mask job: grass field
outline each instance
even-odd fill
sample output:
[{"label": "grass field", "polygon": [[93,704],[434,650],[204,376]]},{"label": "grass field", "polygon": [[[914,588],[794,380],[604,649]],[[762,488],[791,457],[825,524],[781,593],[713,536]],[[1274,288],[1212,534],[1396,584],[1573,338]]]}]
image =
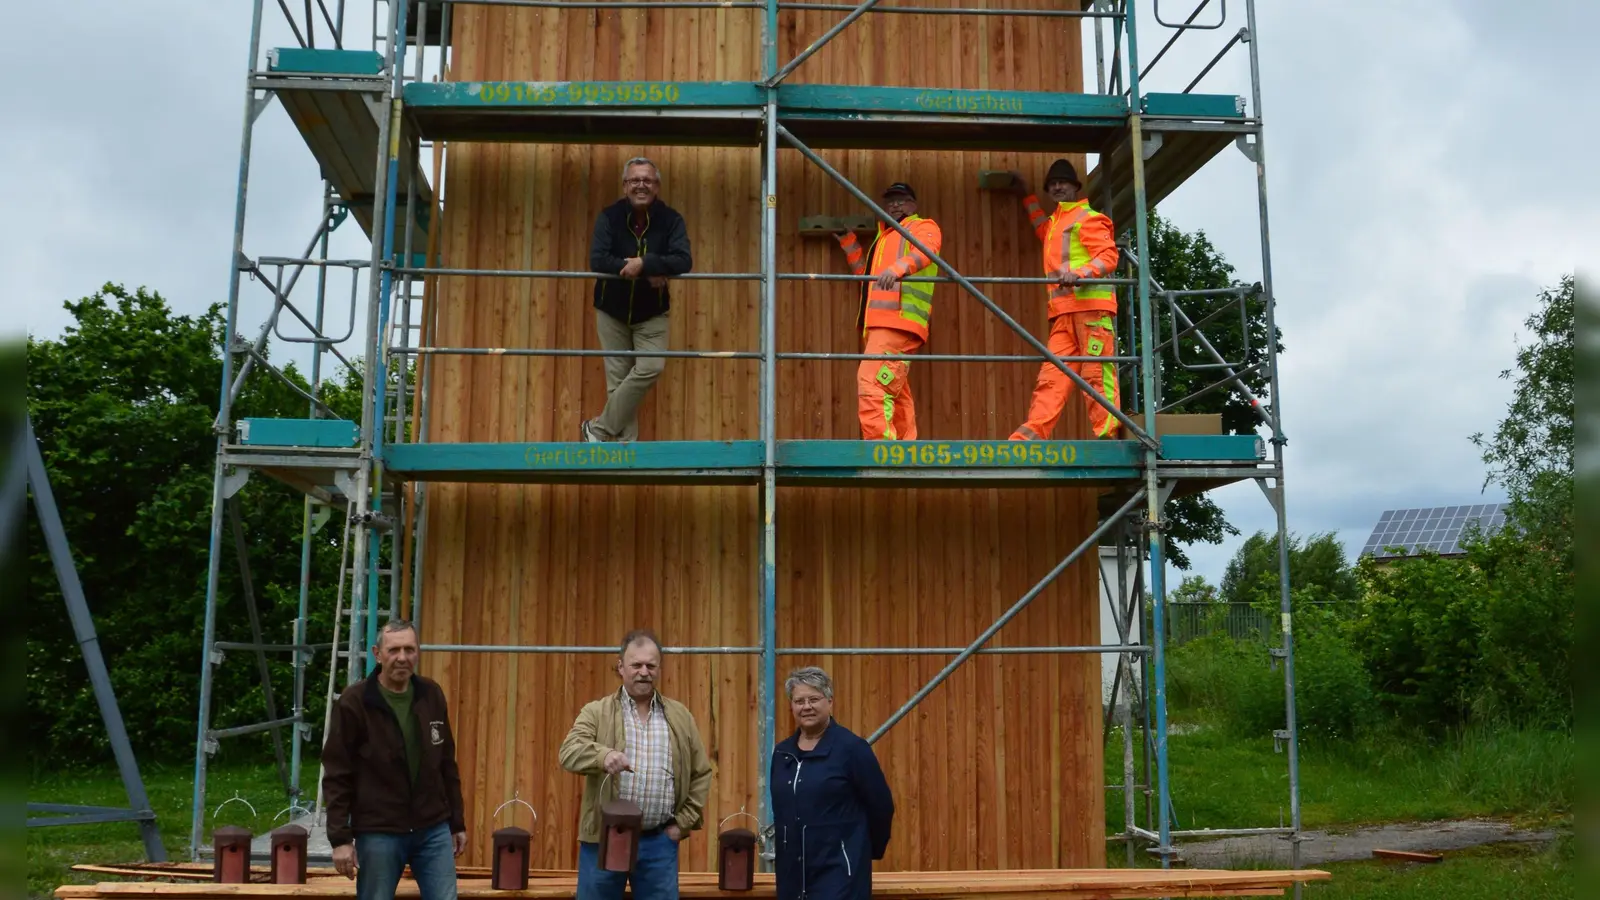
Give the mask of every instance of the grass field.
[{"label": "grass field", "polygon": [[1542,900],[1568,900],[1577,896],[1577,871],[1572,840],[1568,838],[1547,849],[1505,843],[1452,852],[1440,863],[1402,863],[1383,861],[1338,863],[1325,867],[1332,875],[1332,881],[1308,886],[1303,895],[1312,900],[1343,900],[1347,898],[1383,898],[1387,900],[1501,900],[1505,898],[1538,898]]},{"label": "grass field", "polygon": [[[46,897],[57,885],[68,883],[91,883],[101,879],[69,871],[73,864],[133,861],[145,858],[138,826],[128,823],[28,829],[27,839],[29,897]],[[239,803],[227,803],[215,820],[219,824],[241,825],[259,834],[272,828],[272,819],[287,805],[273,765],[212,767],[208,785],[207,821],[217,806],[237,793],[257,809],[254,817]],[[187,859],[193,779],[191,766],[145,766],[141,772],[170,859]],[[73,803],[115,806],[127,806],[125,788],[110,765],[104,771],[51,773],[31,779],[27,798],[32,802]],[[307,769],[314,779],[316,771],[314,764]]]},{"label": "grass field", "polygon": [[[1389,822],[1491,816],[1543,822],[1571,811],[1577,764],[1576,742],[1568,735],[1549,732],[1484,732],[1471,732],[1434,747],[1387,737],[1330,746],[1301,746],[1300,757],[1302,827],[1308,829]],[[1275,751],[1271,737],[1242,738],[1197,722],[1168,738],[1174,828],[1262,827],[1287,822],[1288,781],[1286,755]],[[1122,740],[1118,729],[1106,747],[1106,784],[1122,783]],[[1120,789],[1107,792],[1107,829],[1120,830],[1123,819]],[[1142,758],[1136,755],[1136,778],[1143,777]]]},{"label": "grass field", "polygon": [[[1304,826],[1308,829],[1474,816],[1497,816],[1569,830],[1577,751],[1571,737],[1541,733],[1474,734],[1440,747],[1425,748],[1394,742],[1303,749],[1301,772]],[[1576,866],[1570,838],[1553,848],[1502,845],[1452,853],[1436,866],[1367,862],[1331,864],[1334,882],[1307,889],[1306,897],[1330,900],[1359,897],[1486,900],[1517,896],[1563,898],[1575,896]],[[1169,738],[1177,828],[1275,825],[1286,800],[1286,764],[1269,739],[1232,738],[1219,729],[1200,727]],[[32,829],[27,838],[29,895],[40,899],[62,883],[87,883],[98,879],[70,872],[74,863],[130,861],[142,858],[142,846],[134,824]],[[243,805],[230,802],[215,821],[267,831],[286,804],[272,766],[221,765],[211,768],[206,817],[236,792],[257,808],[254,820]],[[192,771],[188,765],[146,766],[144,777],[170,857],[183,858],[188,844]],[[125,803],[120,782],[109,767],[101,771],[38,775],[29,784],[29,801],[116,805]],[[1108,783],[1121,782],[1121,739],[1115,734],[1107,746]],[[1120,792],[1108,791],[1108,831],[1122,827]],[[305,784],[314,785],[316,761],[307,761]]]}]

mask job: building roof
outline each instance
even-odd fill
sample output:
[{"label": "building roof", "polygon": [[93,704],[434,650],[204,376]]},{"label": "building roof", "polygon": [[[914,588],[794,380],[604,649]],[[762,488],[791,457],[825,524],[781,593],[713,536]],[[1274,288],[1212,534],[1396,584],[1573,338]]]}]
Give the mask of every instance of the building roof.
[{"label": "building roof", "polygon": [[[1476,522],[1484,537],[1504,526],[1508,504],[1499,503],[1429,508],[1388,510],[1384,512],[1359,555],[1383,559],[1431,551],[1440,555],[1459,555],[1465,552],[1460,541],[1470,533],[1469,525]],[[1388,548],[1404,548],[1402,553],[1393,552]]]}]

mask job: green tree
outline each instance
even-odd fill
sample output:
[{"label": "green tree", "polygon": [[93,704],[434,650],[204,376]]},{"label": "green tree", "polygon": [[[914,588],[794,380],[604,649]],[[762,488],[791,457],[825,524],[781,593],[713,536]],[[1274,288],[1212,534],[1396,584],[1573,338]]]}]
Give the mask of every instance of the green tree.
[{"label": "green tree", "polygon": [[[141,755],[181,759],[192,752],[208,554],[223,324],[219,306],[193,317],[175,315],[158,294],[108,284],[96,294],[65,305],[76,321],[58,340],[28,340],[28,407],[131,738]],[[29,517],[26,540],[30,601],[25,607],[28,746],[36,764],[104,759],[104,733],[35,517]],[[288,488],[256,476],[237,494],[266,639],[285,643],[298,601],[302,505]],[[257,673],[247,654],[234,654],[218,671],[215,720],[224,726],[265,718]],[[260,375],[248,379],[234,416],[305,416],[307,402],[284,381]],[[236,560],[226,551],[221,569],[219,639],[249,640]],[[339,531],[329,528],[314,545],[313,609],[329,613]],[[284,706],[292,682],[287,662],[274,660],[275,687]],[[346,387],[328,393],[343,406],[351,395]],[[305,381],[289,366],[286,377],[304,389]]]},{"label": "green tree", "polygon": [[[1159,408],[1178,403],[1173,412],[1219,414],[1224,434],[1255,434],[1260,419],[1246,393],[1236,384],[1201,394],[1224,376],[1219,370],[1191,367],[1216,363],[1192,333],[1161,351]],[[1241,302],[1233,297],[1185,297],[1175,300],[1224,360],[1233,364],[1251,393],[1265,400],[1270,399],[1266,368],[1268,339],[1264,300],[1257,294]],[[1232,267],[1202,231],[1185,232],[1154,213],[1149,222],[1150,269],[1153,280],[1166,290],[1201,290],[1243,286]],[[1239,533],[1209,496],[1198,494],[1174,499],[1167,504],[1168,529],[1165,550],[1174,566],[1185,570],[1191,564],[1183,548],[1196,542],[1215,543]],[[1171,340],[1175,319],[1166,304],[1153,297],[1159,342]],[[1136,372],[1128,366],[1122,372],[1123,397],[1134,398]],[[1127,346],[1136,346],[1132,334]]]},{"label": "green tree", "polygon": [[1472,438],[1488,468],[1486,481],[1502,485],[1513,498],[1534,501],[1545,497],[1536,484],[1541,480],[1572,478],[1574,467],[1575,373],[1575,278],[1568,274],[1555,289],[1541,290],[1538,310],[1524,321],[1533,334],[1535,342],[1518,350],[1516,369],[1503,370],[1500,378],[1516,382],[1513,400],[1492,437],[1477,432]]},{"label": "green tree", "polygon": [[1475,622],[1483,687],[1479,701],[1493,706],[1492,714],[1542,723],[1569,723],[1573,712],[1571,653],[1576,640],[1575,471],[1575,405],[1576,279],[1568,274],[1555,289],[1541,290],[1536,311],[1524,322],[1535,338],[1530,345],[1519,348],[1516,368],[1501,373],[1516,386],[1513,399],[1493,435],[1474,434],[1473,439],[1482,452],[1489,479],[1505,488],[1511,499],[1506,528],[1471,547],[1469,559],[1487,578],[1488,591]]},{"label": "green tree", "polygon": [[1216,587],[1212,585],[1202,576],[1184,576],[1179,586],[1168,595],[1169,602],[1178,603],[1217,603],[1221,601],[1221,597]]},{"label": "green tree", "polygon": [[[1291,598],[1297,610],[1306,603],[1353,602],[1361,596],[1361,586],[1345,555],[1343,546],[1332,532],[1316,534],[1304,540],[1294,533],[1288,534]],[[1243,543],[1225,568],[1220,587],[1222,598],[1230,603],[1246,603],[1275,612],[1280,606],[1280,569],[1276,536],[1258,531]]]},{"label": "green tree", "polygon": [[1493,435],[1473,434],[1488,469],[1488,480],[1505,488],[1512,499],[1506,526],[1495,534],[1468,536],[1465,562],[1425,554],[1383,565],[1365,559],[1360,569],[1367,593],[1351,633],[1364,654],[1379,698],[1413,724],[1435,731],[1473,721],[1507,721],[1522,725],[1567,727],[1574,713],[1572,651],[1575,644],[1574,463],[1574,418],[1575,284],[1569,276],[1555,289],[1540,291],[1537,311],[1525,321],[1535,340],[1518,351],[1516,368],[1501,374],[1516,383],[1515,395]]}]

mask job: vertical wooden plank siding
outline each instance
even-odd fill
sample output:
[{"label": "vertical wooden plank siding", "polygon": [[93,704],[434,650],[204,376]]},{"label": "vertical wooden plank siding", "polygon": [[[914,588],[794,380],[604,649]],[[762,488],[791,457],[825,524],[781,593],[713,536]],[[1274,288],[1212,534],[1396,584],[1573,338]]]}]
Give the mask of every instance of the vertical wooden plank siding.
[{"label": "vertical wooden plank siding", "polygon": [[[422,587],[425,642],[609,646],[631,627],[653,627],[669,645],[752,646],[759,643],[757,491],[746,487],[432,485]],[[779,646],[965,646],[1094,528],[1094,494],[1076,489],[782,489],[777,507]],[[1099,663],[1096,657],[976,656],[877,744],[900,808],[886,869],[958,869],[1104,865]],[[445,266],[586,270],[594,215],[620,195],[620,163],[641,154],[661,164],[664,199],[687,216],[697,271],[759,271],[760,154],[754,148],[450,144],[441,248]],[[538,809],[533,866],[575,867],[579,779],[558,769],[557,747],[581,704],[617,686],[609,654],[434,654],[423,665],[447,687],[456,721],[473,843],[466,863],[486,864],[487,832],[510,821],[530,824],[519,806],[491,822],[491,812],[515,793]],[[757,80],[761,13],[754,10],[578,10],[457,7],[452,77],[461,80]],[[1076,20],[868,15],[792,75],[794,82],[1070,91],[1083,84]],[[433,361],[429,442],[573,440],[606,399],[599,359],[443,356]],[[946,257],[968,274],[1035,274],[1040,250],[1017,200],[976,190],[978,169],[1021,167],[1037,183],[1050,156],[1001,153],[826,151],[826,158],[874,197],[891,180],[912,182],[924,214],[942,224]],[[744,807],[752,812],[768,748],[757,746],[758,661],[754,656],[672,657],[666,659],[662,690],[691,706],[718,768],[704,832],[684,844],[684,869],[713,869],[716,822]],[[590,282],[440,278],[435,345],[597,348]],[[757,438],[758,362],[670,360],[641,414],[641,440]],[[912,363],[919,431],[926,438],[1003,438],[1023,418],[1036,371],[1033,365]],[[867,735],[946,663],[949,657],[780,656],[778,674],[815,662],[835,675],[839,722]],[[807,361],[780,365],[777,424],[781,438],[857,439],[855,363]],[[777,262],[781,271],[846,272],[836,244],[796,236],[801,215],[862,213],[847,193],[794,152],[780,153]],[[673,291],[671,346],[697,349],[757,349],[760,287],[756,282],[678,282]],[[783,281],[778,288],[780,349],[859,353],[854,286]],[[1092,552],[1002,631],[993,646],[1098,642],[1098,589]],[[929,352],[1017,354],[1027,346],[951,284],[937,288]],[[780,15],[779,58],[789,59],[843,14],[792,10]],[[1046,333],[1042,287],[995,287],[990,296],[1035,334]],[[1084,415],[1073,405],[1056,436],[1086,437]],[[793,727],[780,697],[779,735]],[[1043,0],[1004,0],[1011,7],[1052,5]]]}]

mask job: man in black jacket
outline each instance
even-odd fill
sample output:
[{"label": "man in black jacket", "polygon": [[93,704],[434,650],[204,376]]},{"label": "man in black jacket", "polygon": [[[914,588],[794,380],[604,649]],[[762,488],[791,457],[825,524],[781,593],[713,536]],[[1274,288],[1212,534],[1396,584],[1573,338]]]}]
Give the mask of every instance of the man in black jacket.
[{"label": "man in black jacket", "polygon": [[457,893],[455,859],[467,846],[462,793],[446,699],[438,683],[414,673],[419,654],[418,633],[410,622],[393,618],[382,629],[374,652],[379,668],[372,676],[347,686],[329,716],[322,757],[324,793],[327,801],[327,831],[337,872],[356,879],[357,900],[391,900],[407,863],[411,866],[423,900],[455,900]]},{"label": "man in black jacket", "polygon": [[[660,177],[658,168],[649,159],[633,158],[625,164],[623,174],[624,197],[602,211],[596,220],[591,248],[591,270],[621,278],[598,278],[593,292],[599,342],[604,350],[661,351],[668,347],[669,277],[690,272],[692,265],[689,240],[682,216],[658,199]],[[638,439],[637,410],[664,368],[664,357],[605,357],[608,400],[602,413],[581,423],[581,439],[588,442],[629,441]]]}]

